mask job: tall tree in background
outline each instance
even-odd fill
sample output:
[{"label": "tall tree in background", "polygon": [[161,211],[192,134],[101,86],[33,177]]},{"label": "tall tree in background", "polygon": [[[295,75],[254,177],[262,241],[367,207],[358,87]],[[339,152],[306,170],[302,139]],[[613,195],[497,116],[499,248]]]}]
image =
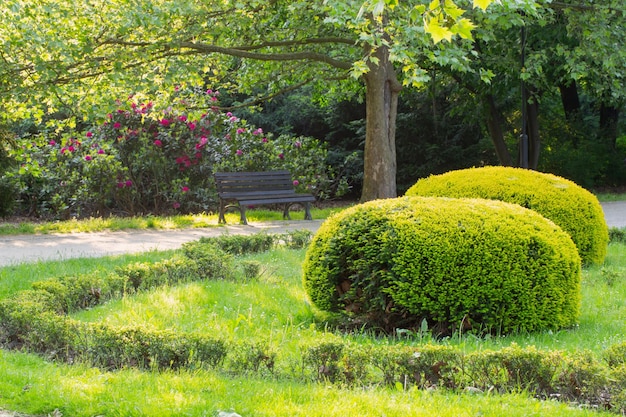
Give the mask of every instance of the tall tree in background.
[{"label": "tall tree in background", "polygon": [[[318,94],[349,94],[362,80],[367,108],[364,180],[362,201],[396,196],[395,122],[398,93],[403,86],[419,86],[429,79],[426,67],[436,64],[464,73],[477,71],[470,64],[475,54],[472,48],[472,22],[463,17],[466,8],[486,9],[493,0],[457,0],[407,1],[389,0],[359,1],[341,0],[321,2],[272,0],[220,1],[181,0],[175,1],[94,0],[78,2],[7,0],[0,5],[0,90],[6,111],[16,116],[33,112],[37,116],[80,108],[81,116],[115,98],[123,98],[130,92],[162,92],[176,84],[228,86],[239,92],[272,94],[309,83],[314,85]],[[505,21],[507,14],[535,14],[537,6],[532,1],[499,0],[505,7],[493,7]]]}]

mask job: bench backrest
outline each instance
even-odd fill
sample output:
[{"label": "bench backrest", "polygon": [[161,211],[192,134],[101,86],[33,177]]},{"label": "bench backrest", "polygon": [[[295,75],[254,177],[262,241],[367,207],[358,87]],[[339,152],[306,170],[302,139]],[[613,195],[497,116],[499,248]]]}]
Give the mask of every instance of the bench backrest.
[{"label": "bench backrest", "polygon": [[231,195],[236,195],[250,193],[258,193],[278,191],[282,193],[295,193],[294,187],[290,172],[285,169],[280,171],[252,172],[219,172],[214,174],[218,193],[221,197],[227,197]]}]

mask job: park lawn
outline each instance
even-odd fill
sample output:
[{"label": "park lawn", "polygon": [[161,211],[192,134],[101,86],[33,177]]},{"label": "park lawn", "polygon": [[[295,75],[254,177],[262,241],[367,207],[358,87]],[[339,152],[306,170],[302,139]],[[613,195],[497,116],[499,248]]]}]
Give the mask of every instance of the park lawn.
[{"label": "park lawn", "polygon": [[[400,338],[384,338],[364,331],[349,335],[334,333],[324,325],[324,316],[308,304],[301,283],[301,265],[305,250],[276,249],[266,253],[244,257],[266,265],[259,279],[251,282],[202,282],[155,290],[119,300],[73,315],[80,320],[99,321],[122,325],[130,323],[189,332],[205,332],[236,340],[267,341],[277,352],[277,370],[275,375],[235,376],[203,369],[162,372],[143,372],[132,369],[110,372],[82,366],[50,363],[43,358],[24,353],[0,351],[0,408],[32,414],[52,414],[56,408],[65,416],[124,416],[215,415],[220,410],[233,410],[243,416],[543,416],[590,416],[613,415],[550,401],[539,401],[525,394],[505,395],[408,390],[378,386],[353,388],[309,382],[286,377],[288,369],[296,367],[302,345],[330,338],[348,339],[357,344],[434,343],[427,334],[413,334]],[[562,331],[481,339],[462,335],[436,342],[460,347],[465,351],[496,349],[515,343],[550,350],[578,351],[589,350],[598,354],[609,345],[626,340],[626,325],[623,320],[626,307],[626,244],[611,244],[605,265],[585,269],[583,281],[583,302],[579,328]],[[171,257],[173,251],[118,257],[50,262],[0,268],[0,298],[28,288],[32,282],[60,276],[93,272],[105,274],[119,266],[134,262],[153,262]]]}]

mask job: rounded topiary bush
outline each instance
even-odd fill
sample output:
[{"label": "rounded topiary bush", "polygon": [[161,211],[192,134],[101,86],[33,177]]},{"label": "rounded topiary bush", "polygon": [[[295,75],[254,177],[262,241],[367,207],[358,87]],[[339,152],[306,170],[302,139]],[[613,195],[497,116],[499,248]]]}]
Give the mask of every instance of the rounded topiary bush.
[{"label": "rounded topiary bush", "polygon": [[581,268],[579,255],[569,235],[537,213],[513,204],[490,200],[404,197],[396,199],[374,201],[353,207],[328,218],[321,226],[308,249],[303,267],[303,283],[310,300],[320,309],[331,312],[350,312],[358,323],[364,322],[390,329],[419,327],[424,321],[444,334],[460,327],[478,332],[506,333],[517,330],[531,331],[548,328],[559,328],[575,325],[579,312]]},{"label": "rounded topiary bush", "polygon": [[606,254],[608,239],[608,230],[601,205],[593,194],[574,183],[558,176],[513,167],[484,167],[453,171],[439,175],[434,175],[419,181],[406,192],[406,196],[433,196],[463,198],[480,198],[504,201],[517,204],[537,212],[554,222],[571,236],[578,249],[583,264],[602,263]]}]

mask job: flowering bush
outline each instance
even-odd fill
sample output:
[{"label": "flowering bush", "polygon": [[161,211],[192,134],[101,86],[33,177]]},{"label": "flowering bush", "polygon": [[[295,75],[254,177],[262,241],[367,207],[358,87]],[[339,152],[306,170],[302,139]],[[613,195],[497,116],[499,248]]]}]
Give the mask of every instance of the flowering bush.
[{"label": "flowering bush", "polygon": [[[127,214],[207,211],[215,208],[217,197],[212,173],[219,171],[258,171],[285,169],[291,171],[297,190],[311,192],[322,199],[345,191],[345,182],[335,178],[326,163],[326,148],[314,138],[280,136],[276,138],[230,113],[223,113],[214,106],[219,94],[210,90],[198,95],[179,92],[179,100],[159,112],[150,101],[141,102],[132,97],[125,102],[118,102],[116,111],[108,115],[103,123],[79,134],[73,132],[53,138],[48,135],[24,138],[21,150],[13,154],[20,164],[19,175],[13,176],[20,181],[22,195],[31,203],[30,211],[49,212],[57,216],[62,213],[81,216],[114,212]],[[191,108],[202,108],[207,111],[196,113]]]}]

